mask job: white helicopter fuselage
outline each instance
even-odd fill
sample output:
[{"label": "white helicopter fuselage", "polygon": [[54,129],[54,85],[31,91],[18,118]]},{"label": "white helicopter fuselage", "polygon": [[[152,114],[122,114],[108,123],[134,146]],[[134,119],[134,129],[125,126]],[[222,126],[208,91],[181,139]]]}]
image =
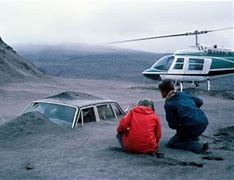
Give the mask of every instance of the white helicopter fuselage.
[{"label": "white helicopter fuselage", "polygon": [[197,83],[209,80],[212,78],[215,78],[229,74],[234,73],[234,52],[229,50],[224,49],[210,48],[204,48],[201,46],[195,46],[191,49],[187,50],[180,50],[171,55],[165,56],[158,60],[151,68],[146,70],[142,72],[143,75],[151,79],[159,80],[170,79],[179,82],[193,82]]},{"label": "white helicopter fuselage", "polygon": [[[209,77],[204,75],[209,73],[210,68],[212,60],[211,58],[206,58],[202,59],[205,61],[202,63],[194,63],[192,64],[188,62],[191,60],[191,56],[179,56],[175,55],[174,58],[176,59],[172,64],[168,71],[168,74],[163,75],[162,73],[161,78],[162,79],[174,79],[178,81],[187,82],[196,81],[200,82],[205,81],[210,78]],[[193,56],[192,60],[193,59],[196,60],[203,60],[198,56]],[[191,69],[191,65],[196,66],[197,66],[197,69],[195,71],[192,67]],[[203,64],[203,68],[199,70],[199,66],[202,66]],[[181,59],[184,62],[176,62]]]}]

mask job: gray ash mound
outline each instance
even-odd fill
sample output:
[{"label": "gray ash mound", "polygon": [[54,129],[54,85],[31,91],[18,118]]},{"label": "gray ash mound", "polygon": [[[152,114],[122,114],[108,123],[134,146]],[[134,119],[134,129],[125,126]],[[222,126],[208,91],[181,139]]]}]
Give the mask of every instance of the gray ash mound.
[{"label": "gray ash mound", "polygon": [[62,128],[49,120],[44,116],[38,112],[31,112],[22,115],[0,126],[0,143],[2,143],[6,145],[8,143],[17,143],[21,144],[23,142],[27,142],[27,139],[31,137],[35,138],[38,136],[44,136],[48,134],[60,134],[68,130]]},{"label": "gray ash mound", "polygon": [[63,92],[56,95],[47,97],[47,99],[57,99],[72,100],[101,100],[102,98],[89,94],[80,92],[66,91],[67,92]]},{"label": "gray ash mound", "polygon": [[[227,126],[229,127],[219,128],[216,133],[211,136],[202,135],[203,139],[204,137],[207,142],[208,139],[209,144],[209,148],[213,151],[219,149],[217,150],[222,150],[230,152],[230,151],[234,151],[234,140],[233,142],[234,136],[234,126]],[[218,159],[213,159],[216,160]],[[209,158],[208,160],[210,160]],[[219,160],[221,160],[220,158]]]},{"label": "gray ash mound", "polygon": [[216,136],[217,139],[221,140],[222,144],[222,146],[218,148],[225,150],[234,151],[234,141],[233,143],[234,135],[234,126],[228,126],[230,127],[220,128],[216,134],[213,135]]},{"label": "gray ash mound", "polygon": [[3,41],[0,36],[0,84],[1,84],[14,81],[24,80],[25,78],[32,77],[39,77],[43,76],[43,73],[38,70],[34,65],[26,60],[22,57],[17,54],[12,48],[4,42]]}]

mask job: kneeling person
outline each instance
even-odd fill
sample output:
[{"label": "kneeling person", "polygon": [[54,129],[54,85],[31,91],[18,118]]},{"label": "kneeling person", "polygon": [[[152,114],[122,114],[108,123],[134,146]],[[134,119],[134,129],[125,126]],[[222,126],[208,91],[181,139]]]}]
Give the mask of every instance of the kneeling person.
[{"label": "kneeling person", "polygon": [[162,97],[166,99],[164,107],[166,112],[166,119],[170,128],[176,130],[176,134],[170,139],[167,145],[168,147],[173,148],[187,150],[192,151],[195,153],[204,153],[208,148],[208,144],[199,142],[199,136],[204,132],[207,127],[208,123],[208,119],[204,113],[200,108],[204,102],[199,98],[191,95],[191,94],[184,92],[177,92],[174,85],[173,81],[169,80],[164,80],[159,86],[161,93]]},{"label": "kneeling person", "polygon": [[146,99],[142,99],[138,104],[138,105],[129,111],[123,118],[119,123],[117,130],[117,138],[123,149],[126,151],[134,153],[141,153],[152,154],[157,153],[159,147],[159,143],[161,136],[161,130],[160,121],[159,117],[155,114],[154,109],[154,105],[152,101],[153,100]]}]

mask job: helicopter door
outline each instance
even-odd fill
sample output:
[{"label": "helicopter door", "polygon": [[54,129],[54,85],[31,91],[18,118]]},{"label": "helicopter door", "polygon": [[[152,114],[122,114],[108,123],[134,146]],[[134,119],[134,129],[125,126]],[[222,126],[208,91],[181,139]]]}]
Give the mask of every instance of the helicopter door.
[{"label": "helicopter door", "polygon": [[175,57],[174,63],[173,61],[171,68],[170,66],[169,74],[170,73],[171,73],[175,75],[179,75],[184,74],[184,70],[185,66],[184,65],[185,61],[185,57]]},{"label": "helicopter door", "polygon": [[174,60],[170,67],[167,75],[161,76],[162,78],[167,79],[165,78],[172,79],[181,81],[183,80],[183,76],[185,72],[184,73],[185,69],[185,64],[186,58],[182,56],[182,57],[175,56]]},{"label": "helicopter door", "polygon": [[187,60],[187,66],[185,68],[185,73],[190,74],[207,74],[209,71],[211,63],[211,59],[203,58],[189,57]]},{"label": "helicopter door", "polygon": [[208,74],[209,73],[212,61],[212,59],[206,58],[204,64],[203,70],[203,74]]}]

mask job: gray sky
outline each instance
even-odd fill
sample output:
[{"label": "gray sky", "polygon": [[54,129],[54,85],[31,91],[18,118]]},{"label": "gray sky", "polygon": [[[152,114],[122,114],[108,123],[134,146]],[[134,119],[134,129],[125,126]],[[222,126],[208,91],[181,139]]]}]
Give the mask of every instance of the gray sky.
[{"label": "gray sky", "polygon": [[[197,30],[205,30],[216,29],[234,26],[234,0],[210,1],[196,0],[198,1],[185,0],[181,1],[163,0],[90,0],[0,0],[0,35],[8,44],[12,45],[20,43],[34,43],[32,44],[72,42],[98,43],[136,38],[187,32]],[[182,37],[152,40],[128,43],[113,46],[157,52],[171,52],[180,49],[186,48],[190,45],[194,45],[194,36],[189,37]],[[215,44],[234,50],[234,30],[225,31],[215,32],[199,36],[200,44],[211,46]]]}]

